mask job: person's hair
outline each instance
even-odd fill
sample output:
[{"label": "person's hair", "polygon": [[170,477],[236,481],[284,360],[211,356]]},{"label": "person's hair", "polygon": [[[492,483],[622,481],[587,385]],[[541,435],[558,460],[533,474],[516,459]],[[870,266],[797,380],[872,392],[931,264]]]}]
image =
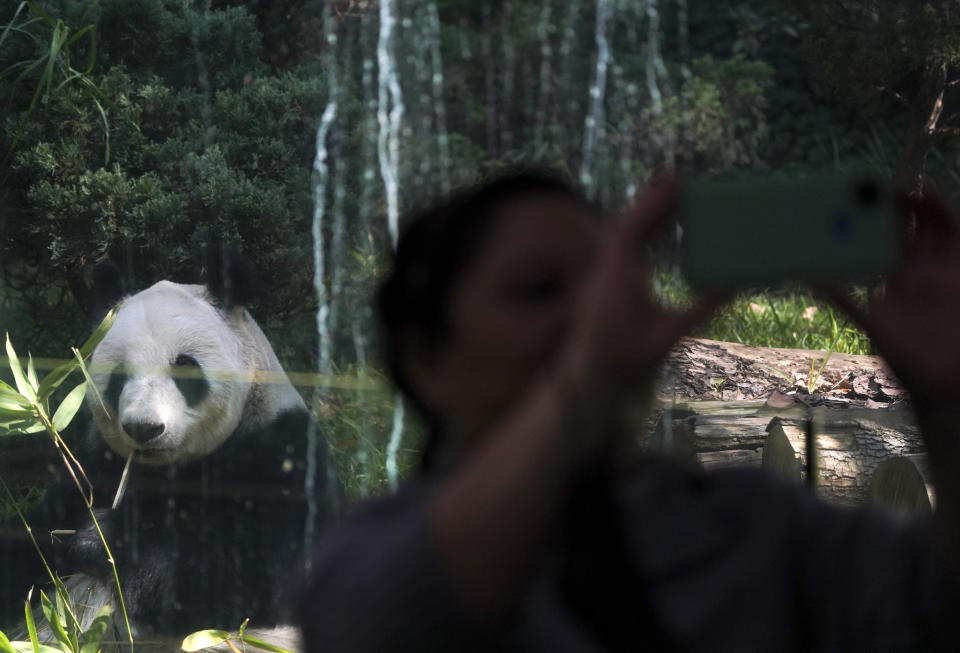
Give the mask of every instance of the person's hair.
[{"label": "person's hair", "polygon": [[512,202],[534,195],[559,196],[581,204],[592,211],[592,205],[578,189],[558,175],[543,171],[523,170],[501,175],[481,184],[457,192],[444,200],[410,216],[398,241],[391,271],[381,283],[376,296],[376,303],[381,329],[381,341],[388,370],[396,386],[425,419],[429,430],[424,445],[421,469],[428,470],[440,438],[435,417],[413,388],[402,364],[401,333],[411,329],[431,343],[441,343],[448,335],[450,306],[455,289],[463,274],[479,253],[502,208]]}]

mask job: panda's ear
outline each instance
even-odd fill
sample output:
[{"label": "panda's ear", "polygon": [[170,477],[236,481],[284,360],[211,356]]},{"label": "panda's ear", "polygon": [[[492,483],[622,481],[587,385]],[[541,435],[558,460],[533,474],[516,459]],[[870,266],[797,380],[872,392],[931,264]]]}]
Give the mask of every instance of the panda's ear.
[{"label": "panda's ear", "polygon": [[124,277],[120,268],[115,262],[109,259],[105,259],[97,264],[93,271],[93,284],[90,292],[88,310],[89,317],[94,321],[98,321],[126,295],[124,281]]},{"label": "panda's ear", "polygon": [[202,277],[212,297],[223,307],[228,309],[237,306],[247,306],[259,296],[261,291],[261,281],[252,262],[245,256],[217,245],[210,245],[205,248],[201,261]]}]

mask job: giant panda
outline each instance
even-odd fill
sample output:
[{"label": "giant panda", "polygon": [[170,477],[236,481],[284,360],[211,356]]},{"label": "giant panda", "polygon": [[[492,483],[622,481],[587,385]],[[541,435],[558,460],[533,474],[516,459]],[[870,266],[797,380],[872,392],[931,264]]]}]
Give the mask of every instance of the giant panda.
[{"label": "giant panda", "polygon": [[[93,383],[86,398],[96,427],[81,461],[94,484],[98,518],[113,551],[129,616],[138,640],[177,642],[187,633],[208,628],[235,630],[246,618],[261,634],[292,622],[292,607],[309,561],[311,540],[338,515],[341,491],[330,464],[329,449],[299,394],[290,383],[268,341],[244,305],[252,298],[250,274],[242,259],[225,259],[206,286],[162,281],[121,301],[114,324],[88,361]],[[74,573],[67,585],[93,616],[97,605],[113,598],[114,577],[92,523],[72,486],[49,492],[59,522],[48,524],[63,534],[50,548],[60,574]],[[99,301],[111,303],[119,282],[98,270]],[[129,471],[116,509],[110,507],[129,461]],[[124,639],[119,610],[114,611],[114,633]]]}]

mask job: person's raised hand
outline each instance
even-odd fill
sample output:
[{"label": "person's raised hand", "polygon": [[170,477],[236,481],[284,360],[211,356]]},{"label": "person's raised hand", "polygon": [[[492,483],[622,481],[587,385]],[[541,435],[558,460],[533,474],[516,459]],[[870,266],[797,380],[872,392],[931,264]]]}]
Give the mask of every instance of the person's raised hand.
[{"label": "person's raised hand", "polygon": [[727,298],[723,297],[706,298],[683,312],[664,308],[652,296],[651,285],[652,266],[649,257],[650,245],[671,223],[678,196],[678,182],[673,176],[660,176],[652,182],[633,208],[617,222],[610,225],[594,268],[584,284],[559,372],[567,375],[582,396],[581,404],[613,418],[623,399],[651,390],[659,366],[679,339],[709,317]]},{"label": "person's raised hand", "polygon": [[911,216],[915,216],[916,228],[911,237],[905,236],[904,256],[898,271],[892,276],[866,309],[857,306],[839,287],[822,287],[821,292],[851,315],[873,341],[878,350],[918,404],[925,406],[960,404],[960,237],[960,224],[938,196],[928,193],[920,197],[901,198],[901,211],[905,225]]}]

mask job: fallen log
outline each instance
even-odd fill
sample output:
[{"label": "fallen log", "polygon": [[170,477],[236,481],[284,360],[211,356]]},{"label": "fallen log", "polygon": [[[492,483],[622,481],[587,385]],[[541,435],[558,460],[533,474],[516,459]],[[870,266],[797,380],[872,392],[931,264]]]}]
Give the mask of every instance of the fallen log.
[{"label": "fallen log", "polygon": [[908,454],[903,456],[897,456],[884,461],[879,465],[874,473],[870,488],[870,497],[872,502],[895,512],[904,514],[929,513],[935,505],[935,496],[928,463],[925,454]]},{"label": "fallen log", "polygon": [[[695,459],[706,469],[734,466],[764,467],[794,483],[805,483],[807,475],[807,423],[810,415],[816,445],[815,492],[824,499],[838,505],[860,505],[872,499],[884,506],[909,511],[929,510],[930,500],[920,501],[921,487],[924,497],[932,495],[932,489],[921,469],[925,469],[924,447],[911,411],[904,408],[872,409],[814,409],[811,414],[805,406],[798,405],[776,408],[763,401],[704,401],[664,404],[661,416],[646,443],[649,448],[667,451],[676,456]],[[903,460],[916,470],[914,479],[902,463],[893,460]]]}]

